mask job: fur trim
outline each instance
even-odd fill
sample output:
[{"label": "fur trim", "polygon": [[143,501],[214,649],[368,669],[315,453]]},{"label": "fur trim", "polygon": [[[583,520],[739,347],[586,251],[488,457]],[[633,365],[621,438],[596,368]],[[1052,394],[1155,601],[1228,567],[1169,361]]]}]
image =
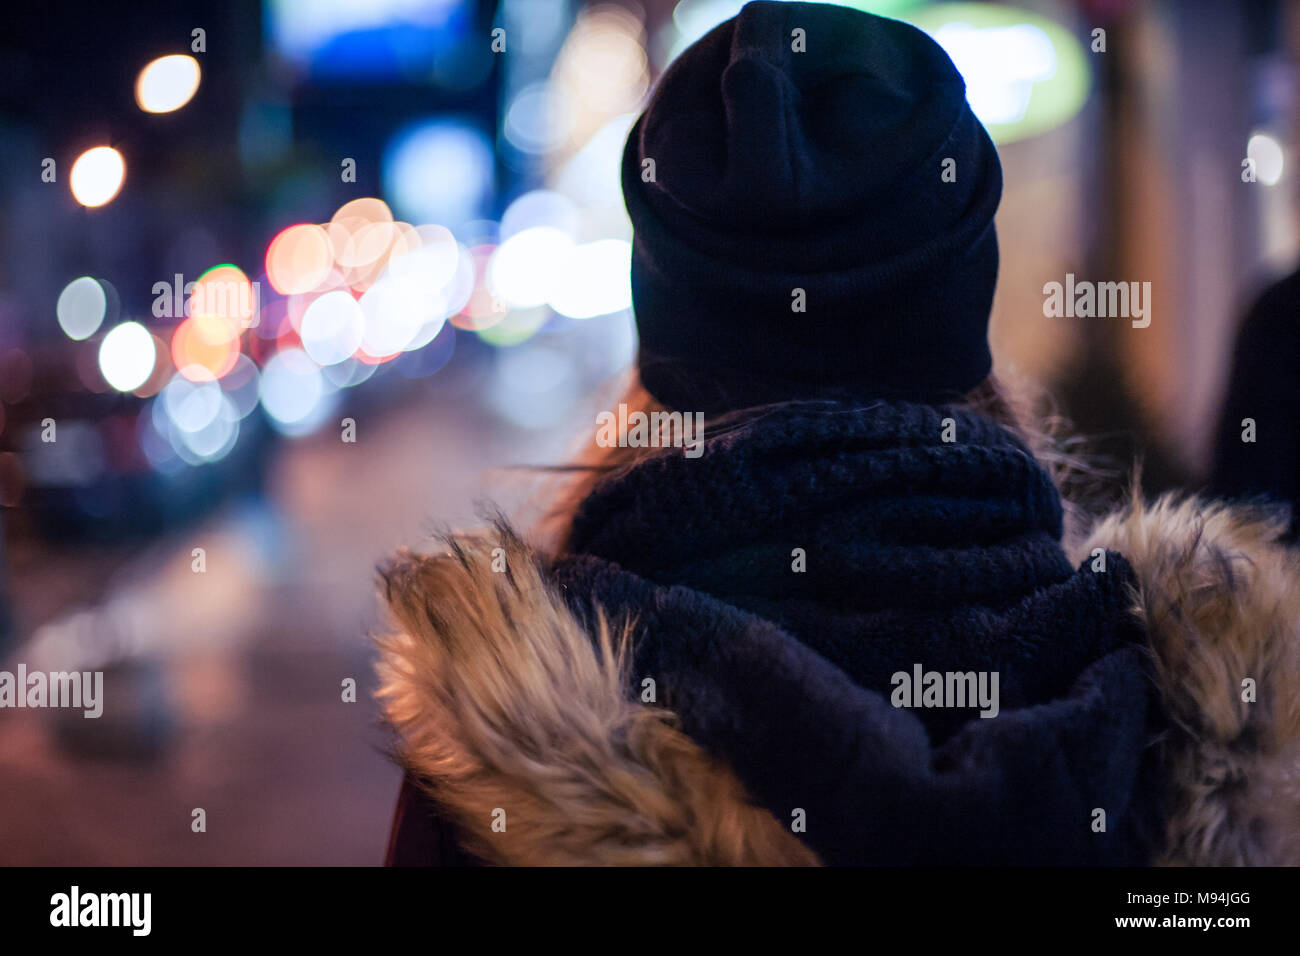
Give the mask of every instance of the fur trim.
[{"label": "fur trim", "polygon": [[[1099,547],[1120,551],[1134,568],[1141,584],[1134,608],[1145,624],[1154,660],[1156,680],[1174,729],[1158,744],[1169,781],[1167,847],[1159,863],[1193,865],[1300,865],[1300,556],[1277,542],[1287,527],[1287,518],[1257,509],[1165,496],[1149,507],[1136,497],[1124,510],[1104,519],[1081,547],[1080,558]],[[1245,678],[1255,681],[1255,702],[1243,701]]]},{"label": "fur trim", "polygon": [[[400,733],[399,758],[460,828],[469,851],[500,864],[817,864],[817,857],[765,810],[755,807],[734,775],[679,731],[672,713],[631,700],[623,690],[628,627],[615,630],[598,614],[594,642],[540,572],[537,558],[503,524],[494,533],[445,539],[451,552],[434,558],[402,553],[383,571],[385,595],[401,629],[381,641],[380,692],[388,719]],[[1121,552],[1135,570],[1140,584],[1133,608],[1147,628],[1157,684],[1173,728],[1156,744],[1169,784],[1166,848],[1157,862],[1176,865],[1300,864],[1300,555],[1278,543],[1287,521],[1256,509],[1165,496],[1150,506],[1138,499],[1098,523],[1079,548],[1079,560],[1101,547]],[[1256,702],[1243,702],[1243,679],[1255,680]],[[497,808],[506,812],[506,832],[491,828]],[[493,572],[494,557],[509,570]]]},{"label": "fur trim", "polygon": [[[502,524],[495,534],[445,539],[451,553],[436,558],[403,553],[381,571],[386,596],[402,630],[380,641],[380,694],[388,718],[402,737],[398,756],[461,830],[468,849],[486,861],[513,865],[816,864],[817,857],[765,810],[752,806],[736,777],[677,729],[671,712],[628,699],[624,691],[627,627],[615,633],[603,616],[597,617],[594,643],[555,591],[544,582],[535,556]],[[492,827],[505,811],[504,832]]]}]

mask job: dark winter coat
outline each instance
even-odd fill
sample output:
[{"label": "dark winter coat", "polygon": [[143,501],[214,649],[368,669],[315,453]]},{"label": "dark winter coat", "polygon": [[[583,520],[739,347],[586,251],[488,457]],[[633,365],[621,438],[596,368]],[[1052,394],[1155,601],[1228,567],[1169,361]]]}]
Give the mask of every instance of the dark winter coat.
[{"label": "dark winter coat", "polygon": [[[536,555],[506,527],[448,539],[444,556],[400,555],[385,572],[385,592],[400,629],[382,642],[382,694],[408,776],[389,858],[394,863],[620,864],[1271,863],[1300,861],[1297,770],[1300,594],[1295,556],[1276,544],[1276,520],[1193,500],[1133,504],[1102,522],[1067,558],[1058,495],[1039,463],[1009,432],[970,411],[884,402],[866,406],[792,404],[707,443],[698,460],[668,449],[598,487],[579,509],[565,556]],[[952,699],[964,676],[997,678],[996,714]],[[932,699],[904,685],[929,673],[959,676]]]}]

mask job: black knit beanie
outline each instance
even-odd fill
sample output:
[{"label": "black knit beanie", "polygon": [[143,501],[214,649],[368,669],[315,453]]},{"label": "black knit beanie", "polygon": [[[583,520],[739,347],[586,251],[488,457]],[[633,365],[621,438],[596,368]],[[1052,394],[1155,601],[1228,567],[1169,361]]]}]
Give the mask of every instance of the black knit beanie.
[{"label": "black knit beanie", "polygon": [[986,330],[999,265],[993,219],[1001,195],[1001,169],[993,143],[966,103],[964,82],[945,52],[923,32],[904,23],[829,4],[757,0],[690,47],[668,68],[626,143],[622,173],[625,201],[633,226],[632,293],[640,340],[639,371],[649,393],[669,407],[709,414],[786,399],[825,397],[896,397],[927,401],[951,399],[979,383],[992,368]]}]

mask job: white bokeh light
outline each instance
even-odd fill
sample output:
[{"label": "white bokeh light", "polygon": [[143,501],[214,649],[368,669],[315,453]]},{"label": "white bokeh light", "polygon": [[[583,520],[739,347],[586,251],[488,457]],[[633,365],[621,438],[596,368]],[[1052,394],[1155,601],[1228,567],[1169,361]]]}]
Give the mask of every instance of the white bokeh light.
[{"label": "white bokeh light", "polygon": [[570,236],[558,229],[548,226],[536,226],[527,228],[505,240],[493,253],[488,265],[487,275],[489,287],[502,302],[513,308],[532,308],[546,303],[561,271],[572,253],[573,242]]},{"label": "white bokeh light", "polygon": [[300,349],[290,348],[276,353],[267,363],[262,372],[260,383],[261,404],[273,426],[289,434],[301,434],[319,425],[329,407],[325,401],[327,385],[318,366]]},{"label": "white bokeh light", "polygon": [[616,312],[631,306],[630,268],[631,260],[631,244],[624,240],[606,239],[575,246],[557,271],[549,303],[556,312],[574,319],[583,319]]},{"label": "white bokeh light", "polygon": [[101,373],[110,386],[121,392],[129,392],[138,388],[148,380],[153,370],[157,356],[154,338],[139,322],[130,321],[118,325],[107,334],[100,345],[98,360]]},{"label": "white bokeh light", "polygon": [[218,415],[222,407],[223,393],[220,385],[214,380],[194,382],[177,372],[161,392],[160,401],[155,403],[155,409],[161,409],[170,421],[184,432],[194,433],[206,428]]},{"label": "white bokeh light", "polygon": [[56,305],[56,315],[61,328],[69,338],[79,341],[87,338],[98,330],[105,317],[107,309],[107,299],[103,286],[93,278],[85,276],[72,280],[61,292]]},{"label": "white bokeh light", "polygon": [[339,290],[326,293],[313,301],[304,313],[300,332],[303,348],[313,361],[322,366],[337,364],[352,356],[362,343],[366,327],[366,319],[361,307],[349,292]]},{"label": "white bokeh light", "polygon": [[162,57],[152,61],[143,68],[137,79],[135,93],[137,105],[146,112],[153,113],[171,112],[184,106],[194,95],[200,84],[201,71],[197,60],[188,55],[177,54]]},{"label": "white bokeh light", "polygon": [[1263,133],[1259,133],[1250,137],[1247,148],[1247,156],[1253,161],[1258,181],[1270,186],[1275,185],[1281,180],[1284,167],[1284,152],[1280,143],[1273,136]]},{"label": "white bokeh light", "polygon": [[69,179],[71,191],[78,202],[87,207],[99,207],[115,198],[123,183],[125,174],[125,163],[120,153],[111,147],[101,146],[86,151],[74,162]]}]

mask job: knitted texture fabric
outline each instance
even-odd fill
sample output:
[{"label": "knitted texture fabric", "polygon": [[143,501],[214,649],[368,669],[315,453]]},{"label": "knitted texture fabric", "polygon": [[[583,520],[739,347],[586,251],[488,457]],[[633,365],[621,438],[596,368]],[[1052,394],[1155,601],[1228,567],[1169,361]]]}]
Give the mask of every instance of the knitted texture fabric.
[{"label": "knitted texture fabric", "polygon": [[[567,555],[553,569],[576,609],[601,608],[636,621],[632,685],[649,676],[690,735],[733,767],[755,798],[783,821],[799,808],[808,814],[807,842],[828,862],[1126,863],[1142,861],[1151,844],[1157,804],[1144,754],[1154,718],[1139,628],[1128,611],[1134,577],[1120,554],[1107,553],[1105,571],[1071,567],[1060,546],[1062,506],[1050,479],[1018,439],[982,416],[960,409],[881,401],[867,407],[815,402],[779,407],[721,436],[708,436],[701,458],[663,452],[599,486],[578,510]],[[999,713],[986,719],[970,708],[895,706],[893,675],[923,671],[998,674]],[[1094,810],[1106,810],[1106,831],[1094,830]]]},{"label": "knitted texture fabric", "polygon": [[999,263],[993,219],[1003,186],[996,148],[966,101],[964,82],[941,46],[909,24],[828,3],[752,2],[681,54],[669,67],[627,140],[622,167],[623,194],[634,229],[631,284],[640,341],[640,377],[653,396],[670,407],[708,414],[793,398],[844,396],[948,400],[978,384],[991,369],[987,327]]}]

